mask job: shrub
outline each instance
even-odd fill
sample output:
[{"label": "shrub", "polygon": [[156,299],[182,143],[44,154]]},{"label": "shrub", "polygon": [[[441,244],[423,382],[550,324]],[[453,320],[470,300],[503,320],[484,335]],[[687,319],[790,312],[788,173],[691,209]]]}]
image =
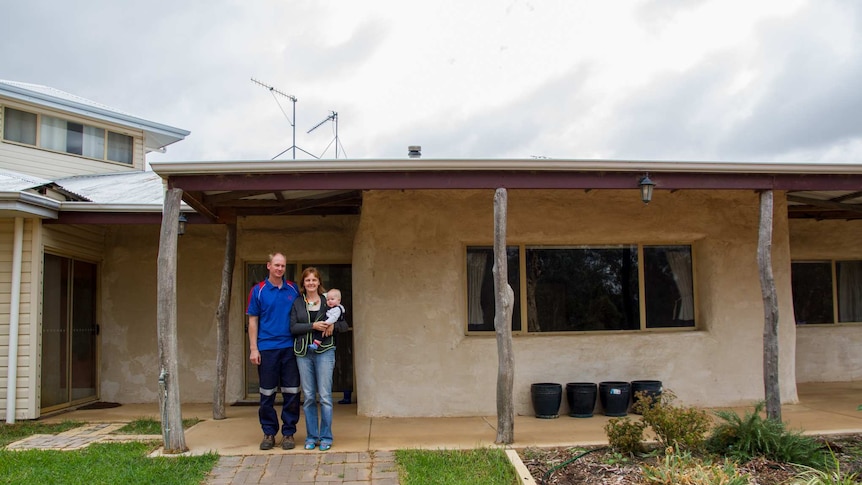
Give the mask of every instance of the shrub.
[{"label": "shrub", "polygon": [[633,421],[627,417],[625,418],[611,418],[604,428],[608,438],[610,447],[621,453],[633,454],[642,451],[642,447],[643,434],[646,424],[641,421]]},{"label": "shrub", "polygon": [[690,451],[681,451],[677,448],[667,447],[663,461],[656,465],[643,465],[641,469],[645,480],[649,483],[655,483],[665,485],[748,485],[750,477],[739,472],[732,462],[725,461],[721,464],[715,464],[708,460],[704,461],[693,457]]},{"label": "shrub", "polygon": [[755,457],[762,456],[775,461],[798,464],[822,469],[826,461],[826,456],[818,442],[813,438],[802,436],[800,432],[792,432],[787,430],[782,422],[763,418],[762,414],[765,404],[762,400],[756,404],[753,412],[748,412],[742,417],[732,411],[717,411],[716,415],[723,421],[715,427],[706,442],[708,451],[725,455],[741,461],[749,461]]},{"label": "shrub", "polygon": [[639,399],[635,406],[635,410],[641,413],[644,423],[652,428],[662,448],[675,447],[687,450],[697,451],[703,448],[706,434],[709,430],[711,422],[709,415],[705,411],[692,407],[671,405],[676,398],[672,391],[664,390],[657,400],[645,393],[639,393]]}]

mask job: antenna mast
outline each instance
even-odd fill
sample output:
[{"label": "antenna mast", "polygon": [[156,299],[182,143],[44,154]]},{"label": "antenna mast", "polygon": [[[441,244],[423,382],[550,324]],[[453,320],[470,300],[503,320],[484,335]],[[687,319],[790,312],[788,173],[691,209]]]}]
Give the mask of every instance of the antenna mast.
[{"label": "antenna mast", "polygon": [[[265,88],[268,89],[275,99],[285,116],[288,120],[292,128],[293,142],[292,146],[284,150],[271,159],[277,159],[281,155],[290,150],[292,150],[293,159],[296,160],[296,149],[298,148],[296,145],[296,128],[295,124],[296,116],[296,105],[297,99],[295,96],[287,94],[271,86],[253,78],[250,78],[252,82]],[[276,98],[276,94],[287,98],[292,102],[293,110],[293,114],[292,118],[288,117],[281,105]],[[312,157],[315,156],[300,148],[299,149]]]},{"label": "antenna mast", "polygon": [[[335,130],[335,136],[334,140],[335,144],[335,159],[338,159],[338,148],[339,144],[338,131],[338,113],[335,111],[330,111],[330,114],[324,119],[307,131],[307,134],[310,133],[328,121],[332,120],[334,124]],[[329,145],[328,144],[324,152],[328,149]],[[329,143],[332,144],[332,142]]]}]

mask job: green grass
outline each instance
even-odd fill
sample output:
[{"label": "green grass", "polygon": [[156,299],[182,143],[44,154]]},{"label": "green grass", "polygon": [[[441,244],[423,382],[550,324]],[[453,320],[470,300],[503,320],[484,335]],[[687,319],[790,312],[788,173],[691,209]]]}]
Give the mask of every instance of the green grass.
[{"label": "green grass", "polygon": [[57,434],[78,427],[83,426],[85,422],[69,421],[64,421],[60,423],[46,423],[30,421],[20,421],[13,424],[3,423],[0,427],[0,449],[11,443],[35,434]]},{"label": "green grass", "polygon": [[[115,432],[118,434],[149,435],[162,435],[161,422],[152,418],[139,418],[132,421]],[[187,429],[201,421],[199,418],[188,418],[182,420],[184,429]]]},{"label": "green grass", "polygon": [[512,485],[518,483],[517,474],[502,449],[483,448],[472,450],[397,450],[395,455],[402,485],[420,485],[424,484],[447,485],[471,485],[480,483],[484,485]]},{"label": "green grass", "polygon": [[135,484],[196,485],[201,483],[219,458],[217,454],[187,457],[166,457],[148,458],[147,454],[157,445],[140,442],[123,443],[96,443],[77,451],[46,451],[40,450],[14,451],[0,450],[0,483],[22,483],[45,484],[49,483],[76,484]]}]

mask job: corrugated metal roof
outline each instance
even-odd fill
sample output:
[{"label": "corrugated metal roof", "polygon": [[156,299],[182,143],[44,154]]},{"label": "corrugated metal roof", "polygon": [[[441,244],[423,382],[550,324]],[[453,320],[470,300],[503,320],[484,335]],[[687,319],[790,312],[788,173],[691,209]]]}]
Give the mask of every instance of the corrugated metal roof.
[{"label": "corrugated metal roof", "polygon": [[151,171],[138,171],[122,173],[79,176],[70,177],[56,180],[55,183],[64,189],[69,191],[98,204],[160,204],[164,202],[165,187],[163,179],[157,174]]},{"label": "corrugated metal roof", "polygon": [[129,127],[143,130],[145,148],[149,151],[158,151],[171,144],[184,139],[190,132],[182,129],[146,120],[82,97],[75,95],[47,86],[0,79],[0,94],[11,98],[61,110],[103,121]]},{"label": "corrugated metal roof", "polygon": [[52,181],[15,172],[6,170],[0,170],[0,191],[22,191],[37,188],[51,184]]}]

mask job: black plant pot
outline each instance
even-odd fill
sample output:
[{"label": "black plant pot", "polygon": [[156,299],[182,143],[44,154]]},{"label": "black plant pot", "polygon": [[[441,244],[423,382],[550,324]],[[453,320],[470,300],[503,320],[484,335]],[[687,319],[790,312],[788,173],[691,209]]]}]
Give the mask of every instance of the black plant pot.
[{"label": "black plant pot", "polygon": [[559,409],[562,398],[562,388],[561,384],[555,383],[535,383],[531,385],[531,396],[536,418],[550,419],[559,417]]},{"label": "black plant pot", "polygon": [[599,384],[599,396],[605,416],[619,417],[627,415],[629,405],[631,384],[629,382],[617,381],[606,381]]},{"label": "black plant pot", "polygon": [[595,406],[597,397],[597,386],[595,383],[581,382],[566,383],[566,391],[567,401],[569,405],[569,416],[574,417],[584,418],[593,416]]}]

